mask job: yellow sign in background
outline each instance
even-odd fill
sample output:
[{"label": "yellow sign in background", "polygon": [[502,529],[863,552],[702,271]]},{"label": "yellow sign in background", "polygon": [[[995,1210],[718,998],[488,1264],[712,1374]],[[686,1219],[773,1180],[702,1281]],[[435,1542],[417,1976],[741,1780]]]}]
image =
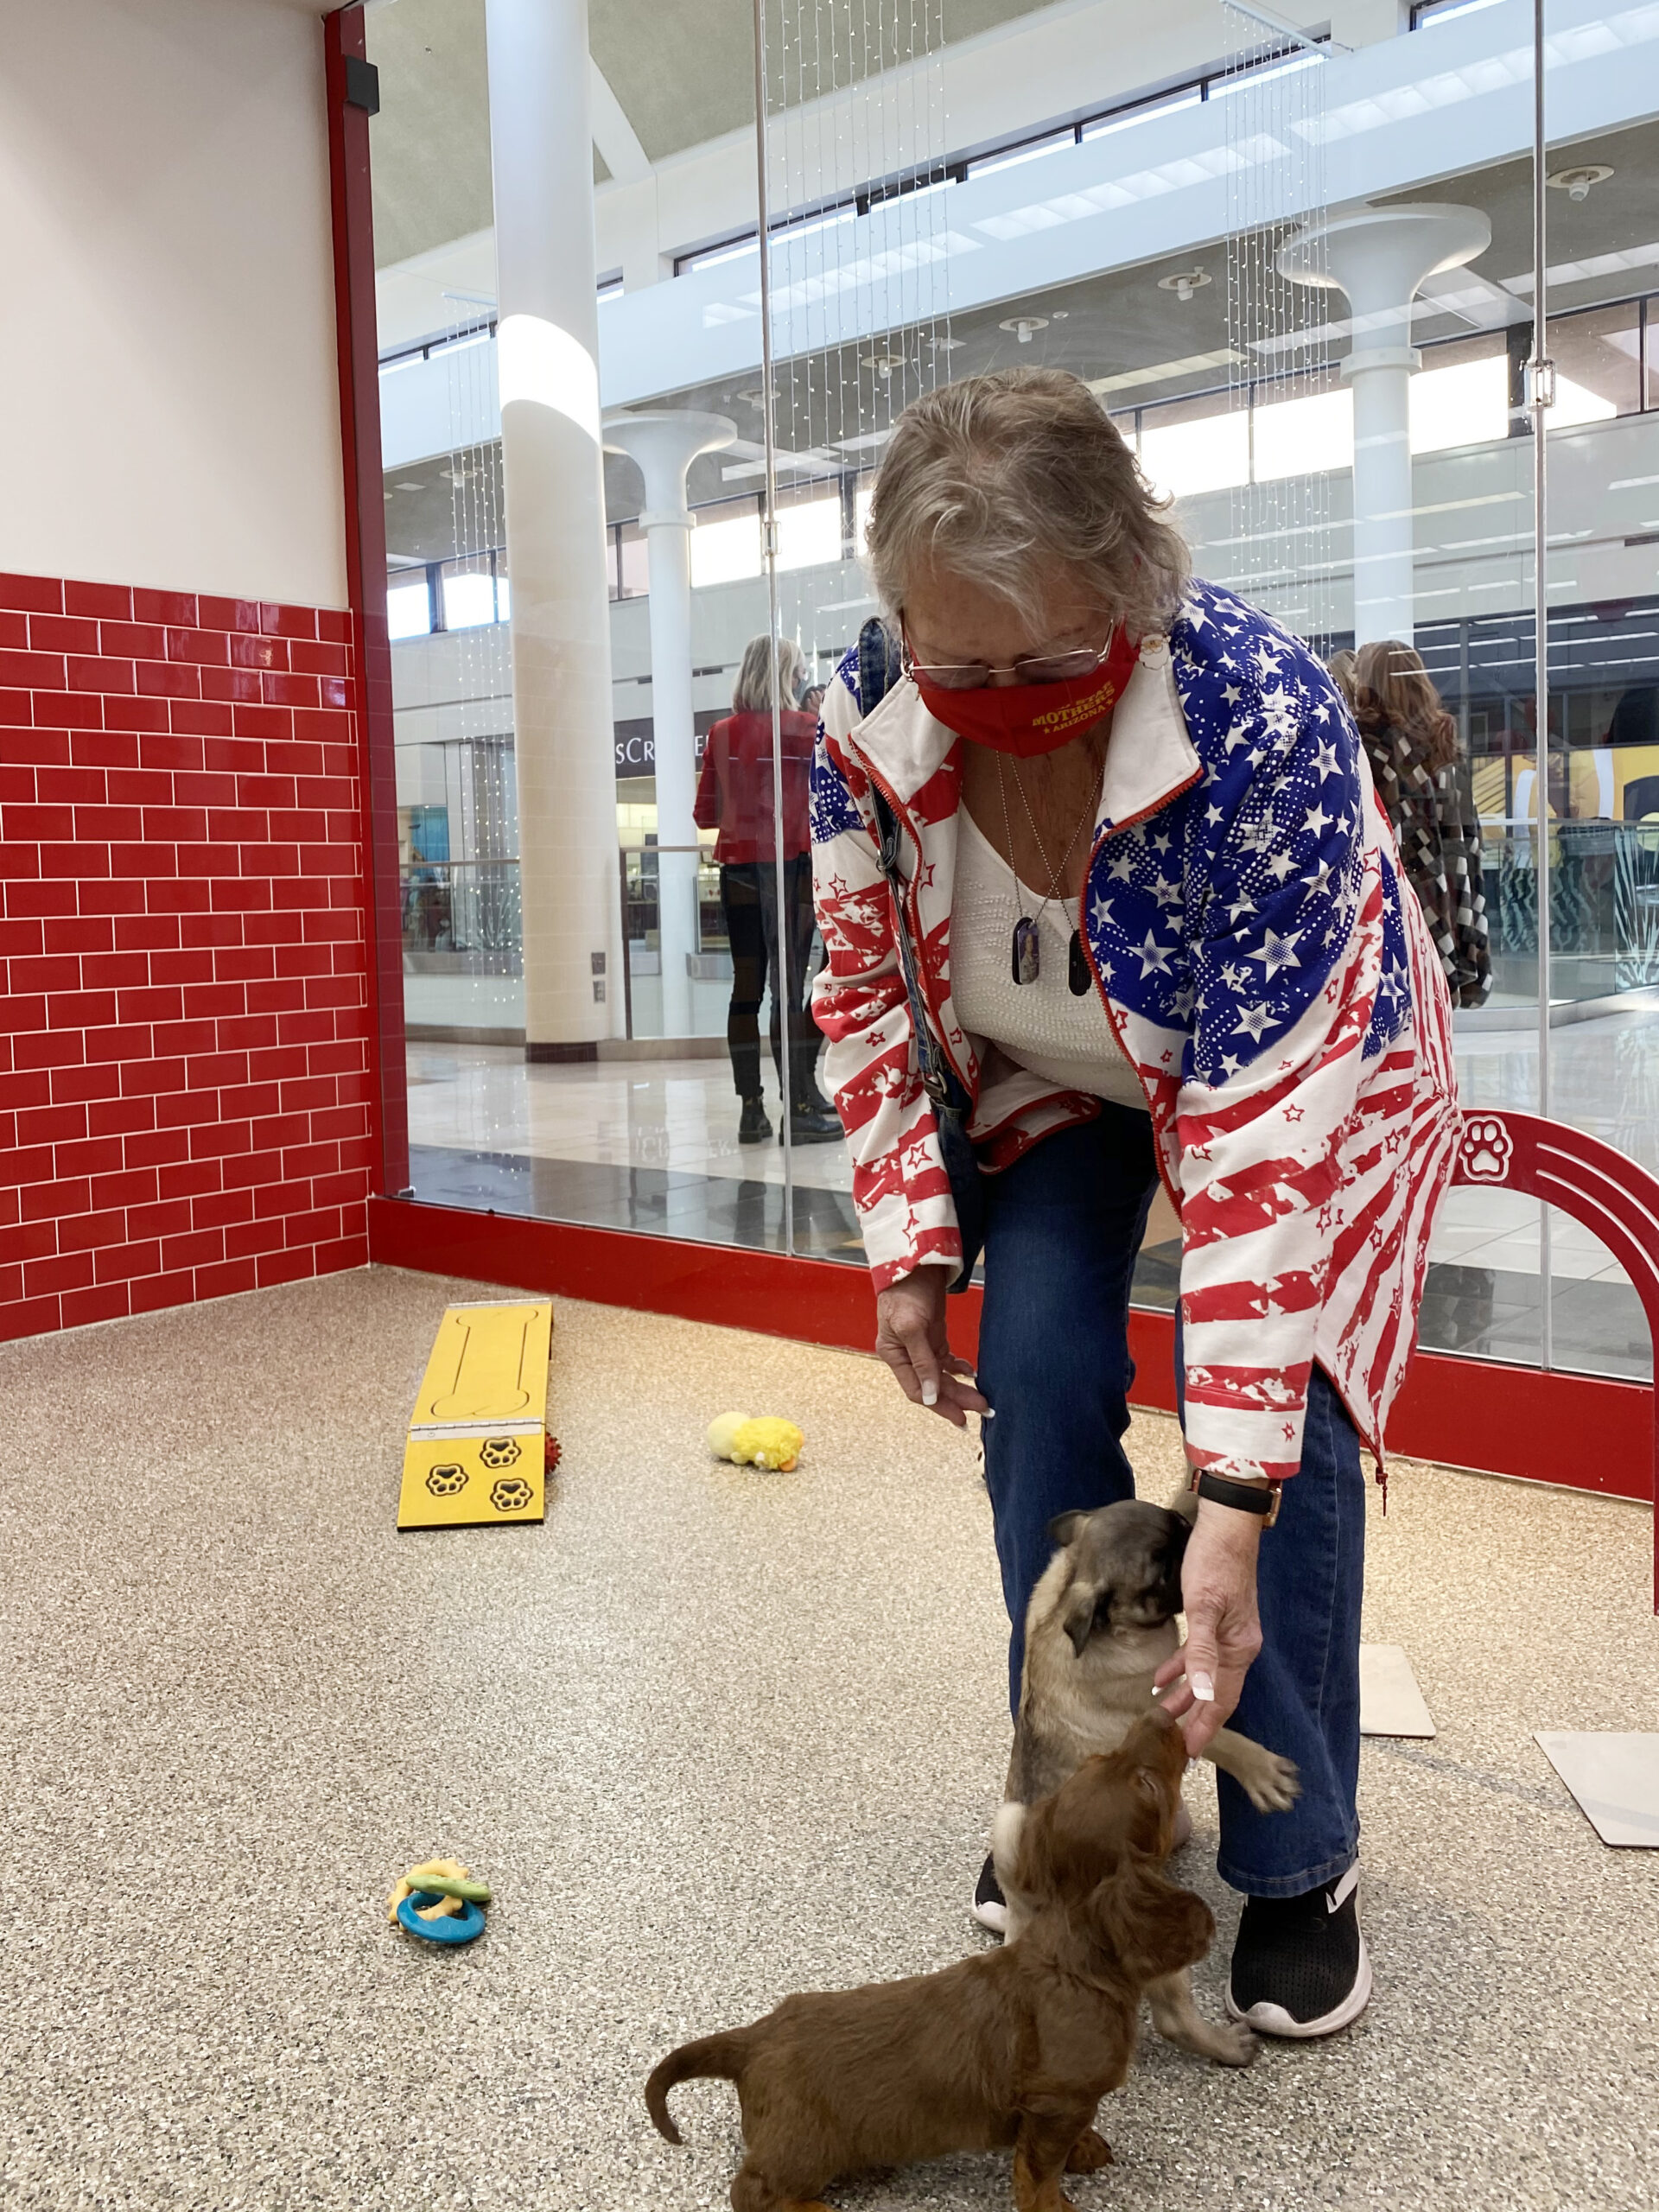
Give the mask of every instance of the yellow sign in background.
[{"label": "yellow sign in background", "polygon": [[545,1391],[552,1320],[551,1305],[544,1303],[460,1306],[447,1310],[419,1389],[405,1448],[397,1529],[486,1524],[504,1521],[541,1522],[544,1514]]}]

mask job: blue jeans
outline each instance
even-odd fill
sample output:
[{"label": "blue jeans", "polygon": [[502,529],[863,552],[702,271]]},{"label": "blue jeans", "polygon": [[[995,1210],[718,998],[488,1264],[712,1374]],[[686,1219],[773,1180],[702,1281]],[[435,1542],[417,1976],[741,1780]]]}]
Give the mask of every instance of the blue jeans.
[{"label": "blue jeans", "polygon": [[[984,1293],[977,1378],[995,1414],[985,1425],[986,1470],[1004,1592],[1011,1621],[1010,1703],[1017,1713],[1025,1612],[1032,1590],[1052,1555],[1047,1523],[1066,1509],[1091,1509],[1135,1495],[1134,1476],[1122,1447],[1134,1371],[1126,1341],[1129,1281],[1156,1182],[1148,1116],[1106,1103],[1096,1121],[1052,1135],[1002,1173],[984,1177]],[[1358,1666],[1365,1502],[1357,1436],[1332,1385],[1316,1368],[1311,1381],[1300,1472],[1285,1486],[1278,1522],[1262,1539],[1257,1580],[1264,1648],[1250,1669],[1231,1726],[1298,1764],[1303,1794],[1291,1813],[1257,1814],[1237,1783],[1218,1773],[1222,1878],[1250,1895],[1297,1896],[1342,1874],[1357,1851]]]}]

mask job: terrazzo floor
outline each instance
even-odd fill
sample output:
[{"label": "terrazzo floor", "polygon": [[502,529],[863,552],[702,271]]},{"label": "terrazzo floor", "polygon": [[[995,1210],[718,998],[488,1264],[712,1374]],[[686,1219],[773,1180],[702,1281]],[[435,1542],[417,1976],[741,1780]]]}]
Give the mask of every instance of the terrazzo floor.
[{"label": "terrazzo floor", "polygon": [[[8,2208],[340,2208],[340,2212],[592,2212],[723,2206],[738,2145],[732,2092],[710,2082],[677,2093],[687,2148],[656,2138],[639,2096],[648,2065],[683,2036],[755,2016],[788,1990],[929,1969],[979,1943],[964,1909],[1007,1755],[1001,1607],[972,1443],[906,1404],[873,1362],[735,1332],[559,1301],[549,1403],[565,1460],[544,1527],[394,1534],[401,1430],[443,1305],[480,1287],[377,1269],[0,1350],[6,1444],[0,1507],[4,1849],[0,1853],[0,2201]],[[1071,2187],[1080,2211],[1650,2206],[1659,2171],[1659,1854],[1602,1847],[1530,1738],[1533,1727],[1652,1727],[1659,1631],[1649,1611],[1650,1522],[1635,1506],[1400,1465],[1372,1531],[1367,1637],[1406,1647],[1441,1732],[1433,1745],[1365,1745],[1363,1900],[1378,1993],[1361,2024],[1325,2046],[1269,2048],[1248,2075],[1230,2075],[1151,2041],[1103,2121],[1120,2163]],[[444,1956],[387,1930],[383,1897],[405,1863],[435,1852],[462,1858],[497,1885],[486,1939]],[[1007,2161],[976,2157],[834,2188],[844,2212],[1006,2205]],[[800,1471],[772,1478],[709,1461],[702,1427],[728,1404],[793,1414],[810,1439]],[[1222,1936],[1197,1981],[1215,2011],[1236,1905],[1212,1875],[1213,1789],[1189,1781],[1198,1835],[1179,1866],[1218,1908]],[[1169,1422],[1137,1419],[1130,1448],[1152,1495],[1173,1488],[1179,1447]]]}]

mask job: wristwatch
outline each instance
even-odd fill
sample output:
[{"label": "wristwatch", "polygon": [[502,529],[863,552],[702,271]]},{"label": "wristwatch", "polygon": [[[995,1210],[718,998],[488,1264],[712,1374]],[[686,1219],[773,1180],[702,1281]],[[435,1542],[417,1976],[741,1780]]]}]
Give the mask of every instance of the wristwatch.
[{"label": "wristwatch", "polygon": [[1190,1486],[1201,1499],[1261,1516],[1264,1528],[1271,1528],[1277,1520],[1282,1486],[1276,1482],[1262,1485],[1237,1482],[1206,1471],[1194,1470]]}]

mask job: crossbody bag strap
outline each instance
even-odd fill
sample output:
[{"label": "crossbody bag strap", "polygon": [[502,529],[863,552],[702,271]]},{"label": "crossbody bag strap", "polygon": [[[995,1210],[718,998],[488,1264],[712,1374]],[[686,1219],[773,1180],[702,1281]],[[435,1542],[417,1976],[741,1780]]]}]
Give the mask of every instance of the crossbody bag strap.
[{"label": "crossbody bag strap", "polygon": [[969,1103],[932,1034],[907,925],[906,900],[908,887],[899,861],[901,830],[896,814],[884,795],[872,784],[870,789],[880,833],[880,863],[893,898],[896,947],[909,1007],[924,1089],[936,1107],[948,1107],[959,1113]]}]

